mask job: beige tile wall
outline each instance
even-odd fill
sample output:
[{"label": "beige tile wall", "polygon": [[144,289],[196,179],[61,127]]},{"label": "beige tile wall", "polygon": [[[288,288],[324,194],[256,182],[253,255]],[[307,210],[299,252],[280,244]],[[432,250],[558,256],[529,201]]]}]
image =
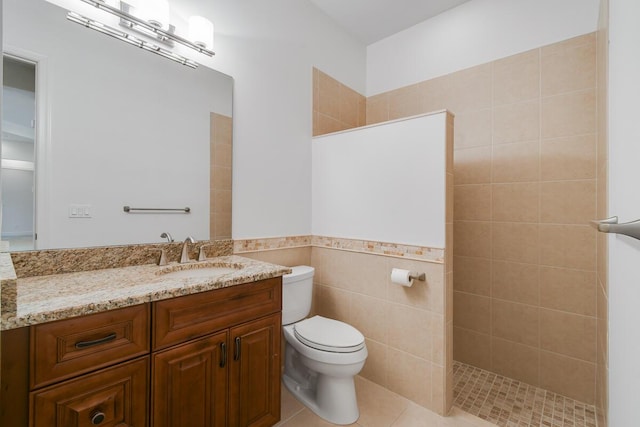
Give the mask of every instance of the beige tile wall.
[{"label": "beige tile wall", "polygon": [[366,98],[362,95],[315,68],[313,68],[313,135],[315,136],[362,126],[366,123]]},{"label": "beige tile wall", "polygon": [[[596,89],[596,61],[597,35],[593,33],[371,97],[366,100],[367,125],[446,108],[456,114],[454,169],[455,173],[455,229],[453,237],[456,278],[452,298],[455,314],[452,325],[455,356],[459,360],[531,383],[588,403],[606,400],[606,289],[600,272],[606,263],[597,257],[595,232],[587,226],[587,221],[601,214],[606,187],[602,119],[597,114],[603,94]],[[314,82],[314,115],[320,90],[317,78]],[[314,134],[321,134],[320,127],[319,115],[314,116]]]},{"label": "beige tile wall", "polygon": [[[453,393],[452,312],[446,310],[446,299],[453,296],[452,266],[446,250],[403,246],[396,256],[384,254],[384,248],[396,245],[319,236],[299,236],[290,238],[235,241],[235,254],[287,266],[310,265],[315,268],[312,314],[318,314],[352,324],[365,335],[369,355],[361,375],[439,414],[447,414],[451,408]],[[390,283],[390,270],[395,267],[426,273],[426,282],[416,282],[410,289]],[[444,257],[434,260],[433,254],[443,253]],[[305,242],[310,246],[296,246]]]},{"label": "beige tile wall", "polygon": [[210,141],[210,240],[231,239],[232,161],[232,118],[211,112]]},{"label": "beige tile wall", "polygon": [[[359,329],[365,336],[369,355],[361,375],[419,404],[440,414],[448,413],[451,403],[446,393],[447,381],[452,382],[452,366],[451,350],[447,351],[445,336],[448,325],[445,308],[446,288],[445,265],[441,263],[342,250],[314,247],[312,253],[312,265],[316,268],[315,289],[316,313],[344,321]],[[415,282],[411,289],[390,283],[390,270],[395,267],[426,273],[427,282]]]},{"label": "beige tile wall", "polygon": [[[607,94],[608,70],[608,0],[602,0],[601,4],[599,28],[597,38],[597,85],[598,89],[597,102],[598,125],[597,142],[597,218],[609,218],[607,200],[608,168],[608,141],[607,137],[608,129],[608,112]],[[597,348],[596,383],[596,404],[599,427],[606,427],[608,423],[608,286],[607,275],[608,277],[607,239],[606,234],[599,233],[597,237]]]},{"label": "beige tile wall", "polygon": [[455,171],[454,245],[455,263],[454,323],[454,356],[458,360],[503,374],[590,403],[596,401],[597,322],[606,327],[597,307],[598,295],[606,299],[606,288],[596,283],[596,234],[586,223],[597,215],[596,195],[599,184],[597,145],[596,33],[592,33],[371,97],[367,99],[367,124],[445,108],[456,114],[454,167]]}]

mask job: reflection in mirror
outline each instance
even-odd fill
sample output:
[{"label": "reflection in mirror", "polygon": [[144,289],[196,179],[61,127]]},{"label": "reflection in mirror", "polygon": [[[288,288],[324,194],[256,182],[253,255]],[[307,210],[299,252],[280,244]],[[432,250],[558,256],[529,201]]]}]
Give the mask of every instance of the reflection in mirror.
[{"label": "reflection in mirror", "polygon": [[3,64],[2,130],[1,192],[2,196],[3,216],[1,231],[2,240],[9,242],[11,250],[26,250],[35,248],[34,222],[35,146],[35,64],[23,61],[5,55]]},{"label": "reflection in mirror", "polygon": [[[169,232],[179,241],[190,234],[198,240],[231,238],[231,144],[232,78],[204,66],[191,69],[67,21],[67,11],[44,0],[3,0],[4,54],[35,66],[35,153],[35,221],[28,213],[20,214],[25,223],[33,224],[31,230],[13,225],[15,231],[36,233],[35,248],[42,249],[161,242],[160,233]],[[141,208],[190,208],[190,213],[125,213],[124,205]],[[16,199],[3,200],[3,239],[9,237],[10,213],[18,209]],[[2,176],[3,186],[12,180],[3,163]],[[10,143],[3,125],[3,156],[5,143]],[[2,120],[8,119],[9,107]]]}]

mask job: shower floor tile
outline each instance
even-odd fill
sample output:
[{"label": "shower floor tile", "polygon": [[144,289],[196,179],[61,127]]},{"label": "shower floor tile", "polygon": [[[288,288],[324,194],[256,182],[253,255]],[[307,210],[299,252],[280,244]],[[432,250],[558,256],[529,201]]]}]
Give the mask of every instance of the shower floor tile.
[{"label": "shower floor tile", "polygon": [[504,427],[597,427],[595,407],[534,386],[468,365],[455,361],[454,366],[454,406],[480,418]]}]

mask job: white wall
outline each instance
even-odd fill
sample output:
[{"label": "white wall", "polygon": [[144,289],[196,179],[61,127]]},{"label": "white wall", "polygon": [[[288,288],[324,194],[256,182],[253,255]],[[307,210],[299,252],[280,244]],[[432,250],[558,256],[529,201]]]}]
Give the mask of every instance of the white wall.
[{"label": "white wall", "polygon": [[446,112],[391,122],[314,138],[312,145],[312,182],[312,234],[316,235],[444,248],[445,242],[446,134]]},{"label": "white wall", "polygon": [[[637,0],[614,0],[610,2],[609,101],[609,212],[620,217],[620,223],[640,219],[640,200],[637,187],[640,177],[638,162],[640,155],[640,109],[637,104],[640,97],[640,86],[637,79],[640,74],[640,55],[638,51],[640,4]],[[624,236],[616,236],[609,238],[609,425],[613,427],[630,427],[638,425],[638,384],[640,380],[640,342],[637,331],[640,320],[640,271],[637,266],[640,259],[640,241]]]},{"label": "white wall", "polygon": [[596,30],[600,0],[473,0],[367,47],[367,97],[457,71]]},{"label": "white wall", "polygon": [[292,0],[242,0],[226,0],[217,2],[216,28],[221,32],[217,35],[217,68],[234,77],[233,238],[237,239],[311,234],[311,145],[312,123],[312,67],[315,66],[356,90],[364,93],[365,77],[365,46],[339,28],[308,1]]}]

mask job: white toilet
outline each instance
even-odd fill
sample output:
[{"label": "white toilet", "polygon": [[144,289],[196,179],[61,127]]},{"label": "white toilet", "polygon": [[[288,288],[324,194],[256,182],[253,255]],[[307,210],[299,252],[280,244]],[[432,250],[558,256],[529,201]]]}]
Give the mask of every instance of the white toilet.
[{"label": "white toilet", "polygon": [[282,312],[283,332],[286,342],[283,382],[289,391],[306,406],[319,416],[334,424],[353,424],[359,417],[354,382],[354,376],[360,372],[368,355],[363,336],[356,328],[342,322],[318,316],[305,319],[311,308],[314,268],[307,266],[298,266],[291,268],[293,273],[283,276],[283,307]]}]

